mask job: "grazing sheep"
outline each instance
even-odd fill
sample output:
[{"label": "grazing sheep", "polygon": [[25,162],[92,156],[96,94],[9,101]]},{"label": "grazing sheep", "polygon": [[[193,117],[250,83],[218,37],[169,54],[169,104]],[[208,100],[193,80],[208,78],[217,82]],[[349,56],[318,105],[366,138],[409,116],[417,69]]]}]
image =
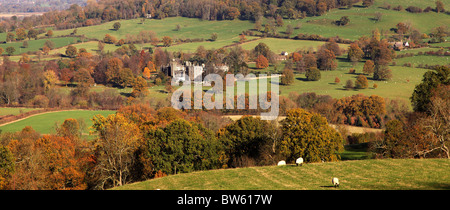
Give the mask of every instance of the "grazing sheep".
[{"label": "grazing sheep", "polygon": [[302,166],[303,162],[304,162],[302,157],[298,158],[296,161],[296,165],[299,166],[299,165]]},{"label": "grazing sheep", "polygon": [[277,165],[279,166],[283,166],[287,164],[286,163],[283,159],[282,161],[279,161]]},{"label": "grazing sheep", "polygon": [[334,177],[332,180],[332,185],[333,183],[334,187],[339,187],[339,182],[338,178]]}]

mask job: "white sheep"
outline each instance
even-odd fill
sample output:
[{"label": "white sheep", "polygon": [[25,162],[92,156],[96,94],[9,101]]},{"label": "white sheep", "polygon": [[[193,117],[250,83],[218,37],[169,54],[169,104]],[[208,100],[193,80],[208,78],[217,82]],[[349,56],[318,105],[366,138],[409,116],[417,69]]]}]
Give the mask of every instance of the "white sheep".
[{"label": "white sheep", "polygon": [[277,165],[279,166],[283,166],[287,164],[286,163],[283,159],[282,161],[279,161]]},{"label": "white sheep", "polygon": [[338,178],[334,177],[332,180],[332,185],[333,183],[334,187],[339,187],[339,182]]},{"label": "white sheep", "polygon": [[302,166],[303,162],[304,162],[302,157],[298,158],[296,161],[296,165],[299,166],[299,165]]}]

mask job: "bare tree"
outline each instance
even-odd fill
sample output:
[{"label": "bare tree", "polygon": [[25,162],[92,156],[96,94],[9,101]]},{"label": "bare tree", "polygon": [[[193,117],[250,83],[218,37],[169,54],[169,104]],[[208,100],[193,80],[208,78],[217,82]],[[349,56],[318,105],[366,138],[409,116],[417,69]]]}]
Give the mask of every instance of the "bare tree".
[{"label": "bare tree", "polygon": [[431,102],[430,106],[429,115],[424,122],[426,128],[430,129],[434,141],[430,148],[421,152],[425,154],[432,152],[436,150],[441,150],[450,160],[450,149],[449,151],[450,143],[450,94],[447,93],[450,89],[450,86],[439,86],[437,92],[438,94],[431,98]]}]

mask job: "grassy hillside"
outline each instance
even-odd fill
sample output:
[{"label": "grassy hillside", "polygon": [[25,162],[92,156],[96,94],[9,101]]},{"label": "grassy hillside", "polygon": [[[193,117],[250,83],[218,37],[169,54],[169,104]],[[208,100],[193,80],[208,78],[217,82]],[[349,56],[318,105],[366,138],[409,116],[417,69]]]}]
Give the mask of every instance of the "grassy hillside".
[{"label": "grassy hillside", "polygon": [[115,113],[115,111],[102,111],[80,110],[75,110],[73,111],[65,111],[44,113],[32,116],[28,118],[12,123],[1,126],[0,125],[0,129],[4,132],[14,132],[22,130],[25,126],[31,126],[33,129],[42,134],[49,134],[55,132],[54,127],[55,123],[62,124],[66,118],[70,118],[79,119],[83,119],[88,128],[93,124],[91,120],[94,115],[99,114],[106,116]]},{"label": "grassy hillside", "polygon": [[174,175],[147,181],[131,184],[116,188],[114,190],[152,190],[156,189],[167,190],[284,190],[320,190],[335,189],[330,182],[333,177],[338,177],[341,184],[338,189],[351,190],[431,190],[450,189],[450,160],[446,159],[391,159],[375,160],[370,160],[345,161],[337,162],[307,164],[301,167],[297,167],[294,165],[289,165],[281,167],[276,166],[230,169],[205,171]]},{"label": "grassy hillside", "polygon": [[31,111],[38,109],[40,108],[31,108],[15,107],[16,108],[10,107],[0,107],[0,116],[13,115],[17,115]]},{"label": "grassy hillside", "polygon": [[[55,48],[59,48],[73,44],[77,43],[79,39],[78,38],[70,37],[60,37],[56,38],[44,39],[33,40],[35,39],[30,40],[26,39],[28,43],[28,47],[27,48],[23,48],[23,41],[15,42],[0,44],[0,47],[4,49],[3,55],[7,55],[6,50],[6,48],[11,46],[15,48],[14,56],[15,55],[20,55],[23,53],[39,51],[44,45],[44,43],[48,40],[52,41],[54,44]],[[64,50],[65,52],[65,47]]]},{"label": "grassy hillside", "polygon": [[[396,99],[401,99],[409,102],[409,99],[413,92],[415,86],[421,82],[422,76],[427,70],[426,69],[412,68],[397,66],[388,66],[392,71],[393,78],[388,81],[379,81],[371,80],[372,76],[367,76],[369,83],[369,88],[361,90],[345,90],[343,86],[344,86],[347,80],[351,80],[355,82],[358,73],[362,73],[363,63],[359,63],[355,66],[356,74],[349,74],[348,72],[351,67],[351,63],[345,62],[338,62],[338,69],[333,71],[321,71],[321,80],[317,81],[306,81],[306,78],[304,74],[297,74],[296,79],[292,85],[286,86],[280,86],[281,95],[288,96],[289,92],[295,91],[299,93],[310,92],[315,92],[320,95],[329,95],[335,98],[341,98],[361,93],[365,95],[378,95],[385,98]],[[335,85],[334,81],[337,76],[341,82]],[[373,87],[374,83],[379,86],[375,89]]]},{"label": "grassy hillside", "polygon": [[[376,1],[374,5],[368,8],[360,7],[361,2],[350,9],[335,9],[328,12],[321,16],[313,17],[308,17],[304,19],[294,20],[284,20],[284,27],[278,29],[279,32],[284,32],[287,25],[291,24],[294,26],[301,25],[300,29],[294,30],[293,37],[299,33],[312,34],[318,34],[327,37],[332,37],[337,36],[351,40],[355,40],[364,35],[369,36],[373,30],[377,28],[381,31],[387,31],[390,35],[390,29],[395,27],[399,22],[410,23],[412,27],[417,29],[423,33],[430,33],[433,28],[444,25],[450,25],[450,19],[447,14],[431,12],[425,13],[411,13],[404,10],[403,11],[387,10],[380,8],[386,3],[391,5],[391,8],[401,5],[405,9],[409,6],[417,6],[423,9],[427,6],[435,7],[435,1],[421,0],[402,0],[400,1],[388,0]],[[350,20],[349,24],[345,26],[337,26],[331,23],[343,16],[348,16]],[[376,12],[382,13],[382,20],[377,22],[373,20]],[[446,6],[450,4],[450,0],[442,1]]]}]

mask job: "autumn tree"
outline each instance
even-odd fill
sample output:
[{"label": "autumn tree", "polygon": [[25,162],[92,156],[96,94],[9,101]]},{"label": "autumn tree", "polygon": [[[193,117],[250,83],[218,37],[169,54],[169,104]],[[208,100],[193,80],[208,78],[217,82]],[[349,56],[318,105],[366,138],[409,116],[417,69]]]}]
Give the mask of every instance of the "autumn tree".
[{"label": "autumn tree", "polygon": [[354,84],[352,80],[348,79],[350,80],[347,80],[345,85],[344,88],[348,90],[353,89],[354,88]]},{"label": "autumn tree", "polygon": [[336,25],[340,26],[344,26],[348,24],[350,21],[349,17],[347,16],[342,16],[339,20],[335,21],[336,23]]},{"label": "autumn tree", "polygon": [[54,33],[53,34],[53,29],[52,31],[51,29],[47,31],[46,36],[48,37],[52,37]]},{"label": "autumn tree", "polygon": [[39,34],[38,31],[32,28],[32,29],[29,30],[27,34],[27,37],[31,40],[32,38],[37,39],[37,35]]},{"label": "autumn tree", "polygon": [[430,137],[431,143],[429,147],[422,151],[421,150],[421,155],[426,156],[424,155],[429,154],[435,151],[441,152],[446,159],[450,159],[450,85],[441,85],[443,84],[437,86],[432,92],[432,96],[430,100],[428,115],[424,120],[424,127],[430,131]]},{"label": "autumn tree", "polygon": [[445,11],[444,6],[445,6],[443,2],[439,0],[437,1],[436,2],[436,12],[438,13],[443,12]]},{"label": "autumn tree", "polygon": [[39,157],[39,164],[45,175],[44,177],[35,177],[42,179],[40,184],[42,189],[57,190],[83,190],[87,188],[87,185],[85,181],[85,174],[84,170],[87,163],[85,154],[82,152],[76,152],[82,146],[75,140],[70,138],[51,135],[44,135],[43,137],[37,140],[34,144],[35,154],[38,159]]},{"label": "autumn tree", "polygon": [[276,18],[276,26],[278,27],[282,27],[284,25],[283,18],[279,15],[277,15]]},{"label": "autumn tree", "polygon": [[123,68],[123,62],[118,58],[111,58],[107,63],[107,68],[105,74],[107,82],[120,87],[125,87],[129,85],[133,82],[134,78],[134,76],[130,68]]},{"label": "autumn tree", "polygon": [[307,71],[305,75],[308,81],[317,81],[321,79],[321,75],[320,70],[315,67],[310,67]]},{"label": "autumn tree", "polygon": [[334,84],[339,84],[340,82],[340,80],[337,76],[334,81],[336,83]]},{"label": "autumn tree", "polygon": [[57,133],[60,137],[61,136],[69,138],[77,138],[81,137],[80,126],[77,120],[72,118],[69,118],[65,120],[64,121],[58,129],[57,127]]},{"label": "autumn tree", "polygon": [[240,15],[240,10],[235,7],[229,7],[227,11],[226,12],[225,19],[229,20],[233,20],[239,17]]},{"label": "autumn tree", "polygon": [[337,68],[336,56],[334,52],[324,47],[321,47],[317,53],[317,58],[318,68],[322,70],[333,70]]},{"label": "autumn tree", "polygon": [[256,68],[263,69],[268,67],[269,65],[269,63],[267,59],[264,55],[260,54],[262,55],[259,55],[255,61],[256,63]]},{"label": "autumn tree", "polygon": [[10,47],[6,47],[6,53],[9,55],[7,56],[12,56],[16,50],[13,46],[8,46]]},{"label": "autumn tree", "polygon": [[212,41],[216,41],[218,37],[218,34],[214,32],[214,33],[211,34],[210,40]]},{"label": "autumn tree", "polygon": [[135,160],[133,154],[137,149],[139,145],[139,142],[142,136],[140,131],[136,124],[128,120],[121,114],[113,114],[106,117],[97,114],[93,119],[93,127],[99,136],[96,142],[96,159],[97,163],[95,167],[97,168],[99,178],[98,182],[98,186],[101,190],[108,186],[122,186],[128,182],[131,172],[130,170]]},{"label": "autumn tree", "polygon": [[20,40],[24,40],[27,36],[26,32],[24,28],[19,28],[17,29],[16,30],[16,37],[17,37],[16,39],[20,41]]},{"label": "autumn tree", "polygon": [[150,69],[147,67],[145,67],[142,73],[142,75],[145,79],[149,79],[151,76]]},{"label": "autumn tree", "polygon": [[[249,116],[245,116],[240,119],[220,130],[218,132],[219,139],[225,147],[225,151],[228,160],[226,164],[230,167],[237,167],[246,166],[263,165],[267,164],[264,160],[270,159],[269,155],[273,155],[273,151],[272,148],[274,143],[268,135],[270,131],[269,124],[265,121],[255,117]],[[271,152],[267,152],[268,148]]]},{"label": "autumn tree", "polygon": [[77,48],[75,46],[71,45],[69,45],[66,49],[65,53],[68,57],[73,58],[75,58],[77,55]]},{"label": "autumn tree", "polygon": [[287,161],[293,163],[297,158],[302,157],[307,162],[336,161],[340,159],[340,157],[337,153],[343,149],[342,144],[343,140],[340,134],[335,130],[329,126],[327,120],[319,114],[308,112],[300,108],[287,111],[286,118],[281,122],[283,138],[280,144],[280,151],[285,157]]},{"label": "autumn tree", "polygon": [[363,0],[363,6],[368,7],[372,6],[374,4],[374,0]]},{"label": "autumn tree", "polygon": [[14,33],[8,32],[6,36],[6,42],[10,42],[15,41],[15,37]]},{"label": "autumn tree", "polygon": [[360,47],[359,47],[357,43],[351,43],[348,49],[348,56],[347,56],[350,61],[354,64],[362,59],[364,55],[364,53]]},{"label": "autumn tree", "polygon": [[358,89],[364,89],[368,88],[368,82],[367,78],[363,75],[358,75],[358,76],[355,82],[355,88]]},{"label": "autumn tree", "polygon": [[392,74],[390,69],[386,66],[388,65],[376,65],[375,68],[373,78],[376,80],[388,80],[392,78]]},{"label": "autumn tree", "polygon": [[363,69],[363,73],[369,75],[373,73],[374,73],[374,64],[372,60],[367,60],[364,65]]},{"label": "autumn tree", "polygon": [[305,66],[306,69],[313,67],[317,68],[317,59],[315,55],[311,53],[309,53],[303,56],[303,62]]},{"label": "autumn tree", "polygon": [[132,91],[131,95],[134,97],[139,97],[148,95],[149,92],[147,88],[148,87],[147,82],[144,78],[140,77],[136,77],[138,78],[135,78],[132,84]]},{"label": "autumn tree", "polygon": [[163,127],[150,131],[145,138],[145,144],[144,156],[151,161],[152,168],[150,173],[154,176],[159,172],[167,174],[172,174],[185,173],[200,170],[205,170],[219,168],[225,163],[220,159],[223,154],[219,142],[212,131],[203,127],[202,125],[184,120],[178,119]]},{"label": "autumn tree", "polygon": [[103,37],[103,42],[109,44],[113,44],[117,42],[117,38],[114,37],[114,36],[107,34],[106,33],[104,39]]},{"label": "autumn tree", "polygon": [[289,85],[293,83],[295,79],[294,73],[292,69],[286,68],[285,68],[282,73],[281,79],[281,83],[285,85]]},{"label": "autumn tree", "polygon": [[13,155],[10,150],[6,147],[0,144],[0,190],[6,189],[7,187],[8,181],[13,173],[15,172],[15,160]]},{"label": "autumn tree", "polygon": [[411,98],[412,105],[415,111],[420,112],[428,112],[430,109],[430,100],[432,96],[432,92],[439,84],[446,85],[450,85],[450,68],[443,66],[439,66],[434,69],[427,72],[423,75],[422,83],[418,84],[415,88]]},{"label": "autumn tree", "polygon": [[172,43],[172,38],[168,36],[164,36],[162,39],[163,43],[163,46],[166,47],[170,47]]},{"label": "autumn tree", "polygon": [[121,107],[117,112],[117,113],[121,114],[129,120],[133,122],[143,131],[148,130],[143,127],[151,128],[155,128],[157,122],[156,118],[156,114],[157,112],[149,106],[144,104],[132,104],[134,105],[125,106]]},{"label": "autumn tree", "polygon": [[47,91],[53,88],[58,80],[58,78],[56,74],[53,70],[49,70],[42,73],[44,74],[43,77],[44,80],[43,81],[45,90]]},{"label": "autumn tree", "polygon": [[239,43],[244,43],[247,39],[245,35],[246,34],[240,34],[239,37]]},{"label": "autumn tree", "polygon": [[295,52],[291,54],[291,57],[293,62],[297,62],[301,61],[303,57],[300,53],[296,52]]},{"label": "autumn tree", "polygon": [[121,23],[119,22],[115,22],[113,25],[114,30],[117,31],[120,29],[121,25]]}]

